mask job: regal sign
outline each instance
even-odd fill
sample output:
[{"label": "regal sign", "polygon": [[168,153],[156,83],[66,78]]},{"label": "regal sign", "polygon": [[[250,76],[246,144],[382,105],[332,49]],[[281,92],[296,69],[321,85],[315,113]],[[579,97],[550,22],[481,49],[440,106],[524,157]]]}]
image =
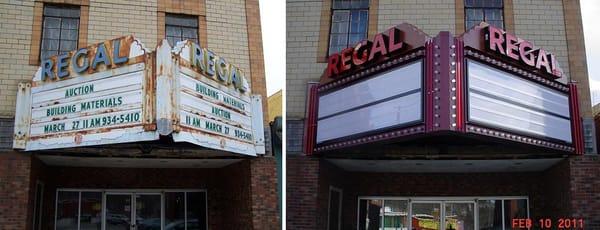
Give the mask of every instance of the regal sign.
[{"label": "regal sign", "polygon": [[535,68],[541,71],[544,71],[549,74],[555,79],[562,77],[563,74],[557,62],[554,54],[548,52],[543,49],[534,47],[532,43],[524,40],[491,25],[486,28],[486,47],[490,50],[519,62]]},{"label": "regal sign", "polygon": [[158,113],[159,132],[163,135],[172,135],[174,141],[190,143],[210,148],[251,155],[261,154],[265,153],[264,144],[264,138],[262,104],[260,96],[250,94],[250,87],[242,70],[231,64],[224,58],[190,41],[177,43],[172,49],[165,39],[157,49],[157,68],[167,70],[157,74],[157,97],[162,98],[157,105]]},{"label": "regal sign", "polygon": [[14,149],[39,150],[159,140],[159,135],[170,136],[176,141],[185,141],[208,148],[248,155],[264,154],[263,118],[260,96],[251,95],[249,84],[242,70],[209,50],[187,41],[172,49],[165,39],[153,54],[143,47],[140,41],[130,35],[83,48],[43,60],[31,83],[19,84],[16,109]]}]

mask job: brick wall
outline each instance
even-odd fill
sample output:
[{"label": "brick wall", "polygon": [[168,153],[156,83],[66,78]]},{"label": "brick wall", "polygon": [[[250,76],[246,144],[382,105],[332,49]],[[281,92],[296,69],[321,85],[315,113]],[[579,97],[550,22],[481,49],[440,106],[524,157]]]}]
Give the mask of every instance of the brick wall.
[{"label": "brick wall", "polygon": [[278,201],[278,189],[276,159],[273,157],[264,157],[250,161],[250,191],[252,215],[252,225],[254,230],[270,230],[281,229],[281,222]]},{"label": "brick wall", "polygon": [[455,5],[454,0],[431,0],[419,1],[415,0],[407,1],[383,0],[379,0],[379,16],[378,31],[383,31],[391,26],[406,22],[416,26],[431,36],[435,36],[439,31],[450,31],[451,33],[455,33]]},{"label": "brick wall", "polygon": [[89,16],[89,23],[88,40],[89,44],[93,44],[125,35],[132,34],[142,41],[147,48],[154,49],[157,43],[156,35],[157,21],[157,5],[156,1],[137,0],[131,1],[98,0],[100,1],[90,1]]},{"label": "brick wall", "polygon": [[600,156],[583,155],[570,157],[570,186],[570,200],[572,208],[572,212],[566,217],[580,218],[584,218],[584,224],[586,229],[600,229]]},{"label": "brick wall", "polygon": [[[8,229],[25,229],[25,225],[31,223],[35,182],[39,180],[45,184],[44,191],[44,198],[43,229],[54,229],[56,188],[120,189],[207,189],[208,203],[209,229],[278,229],[279,224],[276,187],[275,162],[273,158],[263,158],[256,160],[245,160],[219,169],[162,169],[140,168],[92,168],[47,166],[38,160],[20,153],[0,154],[1,175],[0,186],[0,226],[16,226]],[[4,170],[11,170],[17,173],[7,174]],[[13,192],[16,190],[23,191],[18,193]],[[7,164],[12,166],[6,169]],[[7,180],[5,175],[10,175]]]},{"label": "brick wall", "polygon": [[31,222],[28,214],[30,205],[31,165],[31,157],[27,155],[21,154],[14,152],[0,152],[0,224],[3,230],[20,230],[29,228]]},{"label": "brick wall", "polygon": [[339,168],[325,160],[314,157],[288,155],[287,188],[287,229],[326,229],[327,223],[329,191],[329,185],[343,190],[342,229],[356,229],[358,196],[525,196],[529,196],[530,214],[532,219],[549,218],[584,217],[587,225],[586,229],[597,229],[599,206],[597,197],[599,193],[595,175],[599,175],[600,161],[598,157],[580,157],[564,160],[542,172],[505,173],[427,173],[423,174],[413,173],[384,173],[352,172]]},{"label": "brick wall", "polygon": [[286,31],[287,35],[286,60],[286,97],[287,103],[286,107],[287,119],[296,119],[304,117],[304,112],[307,84],[310,81],[318,81],[325,68],[325,63],[317,63],[318,57],[318,48],[322,1],[296,0],[290,0],[286,2]]},{"label": "brick wall", "polygon": [[18,83],[24,80],[30,80],[38,67],[29,65],[30,38],[32,33],[33,1],[1,1],[0,6],[0,41],[0,117],[13,117],[15,108],[16,92]]},{"label": "brick wall", "polygon": [[[524,39],[534,42],[536,46],[542,47],[555,54],[561,67],[566,74],[560,81],[567,82],[567,76],[572,76],[579,82],[582,115],[591,117],[587,75],[585,64],[585,51],[582,47],[583,41],[581,27],[581,20],[578,1],[563,0],[529,0],[527,1],[508,1],[506,12],[514,14],[506,16],[516,35]],[[287,109],[288,119],[299,119],[304,117],[304,112],[306,92],[306,82],[311,81],[317,81],[325,68],[325,64],[318,62],[319,29],[321,28],[321,1],[297,0],[289,0],[287,4]],[[464,15],[456,14],[462,10],[456,8],[458,4],[453,0],[400,1],[388,0],[378,0],[378,17],[377,30],[382,31],[392,26],[403,22],[407,22],[415,25],[431,36],[435,36],[440,31],[448,31],[455,33],[464,29],[457,29],[457,20],[464,20]],[[577,64],[577,68],[571,70],[570,65]],[[570,28],[564,25],[571,22]],[[572,42],[568,47],[568,40]],[[573,51],[569,52],[569,46]],[[572,33],[567,36],[567,32]]]},{"label": "brick wall", "polygon": [[297,230],[301,229],[312,230],[317,229],[317,217],[320,213],[317,209],[317,200],[318,188],[317,181],[319,177],[319,159],[300,156],[287,155],[286,181],[287,185],[286,190],[286,208],[287,216],[286,229],[291,230]]},{"label": "brick wall", "polygon": [[[33,26],[34,19],[34,0],[28,0],[23,1],[0,1],[0,67],[0,117],[12,118],[14,115],[17,83],[30,80],[38,68],[37,64],[29,65],[29,56],[32,51],[32,36],[34,29],[39,30],[39,25]],[[266,90],[264,76],[264,66],[258,65],[251,71],[250,66],[251,62],[246,14],[246,0],[229,0],[223,1],[205,0],[206,4],[206,14],[208,47],[242,69],[246,73],[246,77],[257,84],[253,88],[255,93],[263,95],[264,112],[266,116]],[[157,0],[141,0],[127,1],[105,0],[94,0],[92,1],[82,1],[87,5],[89,14],[87,30],[83,24],[80,29],[87,33],[87,44],[92,44],[124,35],[133,34],[142,41],[147,48],[154,49],[157,43],[158,11]],[[263,44],[252,44],[256,53],[253,57],[255,62],[262,63],[262,45]],[[42,0],[36,2],[40,7],[42,2],[61,2],[76,3],[81,1],[57,0]],[[258,37],[252,42],[260,43],[263,41]],[[260,33],[260,23],[259,28],[252,31]],[[41,15],[34,20],[42,20]],[[252,76],[253,71],[258,76]],[[257,16],[254,12],[252,17]]]},{"label": "brick wall", "polygon": [[[569,76],[569,68],[567,46],[565,31],[565,24],[563,12],[563,5],[561,0],[532,0],[528,1],[513,1],[514,5],[515,34],[519,37],[532,42],[538,47],[542,47],[548,51],[556,55],[558,62],[565,73]],[[565,84],[569,79],[565,76],[559,80]]]}]

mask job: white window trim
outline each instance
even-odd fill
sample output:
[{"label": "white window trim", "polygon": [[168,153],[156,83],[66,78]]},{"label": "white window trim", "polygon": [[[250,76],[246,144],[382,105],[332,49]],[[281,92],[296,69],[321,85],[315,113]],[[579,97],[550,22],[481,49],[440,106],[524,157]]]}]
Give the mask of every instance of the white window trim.
[{"label": "white window trim", "polygon": [[[79,201],[78,202],[78,229],[80,229],[81,195],[82,192],[99,192],[102,194],[101,229],[104,230],[106,226],[105,226],[106,194],[124,194],[131,195],[133,199],[131,203],[133,209],[135,204],[134,194],[156,194],[161,196],[161,229],[164,229],[164,195],[168,192],[184,192],[185,206],[185,212],[184,217],[187,221],[187,192],[205,192],[205,205],[206,225],[206,229],[209,229],[208,210],[208,189],[92,189],[84,188],[80,189],[76,188],[57,188],[55,194],[54,225],[54,229],[56,230],[58,202],[58,196],[59,192],[78,192]],[[134,215],[133,211],[131,215]]]}]

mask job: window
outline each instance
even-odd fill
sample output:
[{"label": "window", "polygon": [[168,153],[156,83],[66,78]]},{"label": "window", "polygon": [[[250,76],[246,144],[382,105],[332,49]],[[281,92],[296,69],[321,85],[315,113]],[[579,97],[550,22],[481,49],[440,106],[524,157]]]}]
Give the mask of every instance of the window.
[{"label": "window", "polygon": [[206,201],[206,192],[166,192],[165,195],[164,207],[165,229],[176,229],[199,230],[203,230],[207,229],[207,214],[206,210],[207,206]]},{"label": "window", "polygon": [[339,230],[341,225],[340,218],[341,220],[341,216],[342,194],[342,190],[332,187],[330,187],[329,197],[329,201],[328,224],[328,230]]},{"label": "window", "polygon": [[62,54],[77,49],[79,26],[80,10],[79,6],[45,5],[43,12],[42,37],[40,57],[43,60],[53,55]]},{"label": "window", "polygon": [[503,0],[465,0],[465,25],[467,30],[483,21],[484,21],[496,27],[504,29],[503,8]]},{"label": "window", "polygon": [[58,189],[56,194],[55,219],[55,230],[62,230],[130,229],[137,225],[137,229],[202,230],[207,230],[207,195],[205,191],[122,191],[102,191]]},{"label": "window", "polygon": [[358,230],[388,230],[431,229],[494,230],[511,230],[512,219],[519,218],[529,218],[529,208],[527,198],[503,197],[392,197],[373,197],[359,198],[358,209]]},{"label": "window", "polygon": [[175,14],[166,14],[165,19],[165,25],[166,37],[170,44],[174,46],[177,42],[185,40],[191,40],[195,42],[195,43],[199,43],[198,36],[198,17],[194,16],[183,15]]},{"label": "window", "polygon": [[330,31],[329,54],[337,52],[367,38],[367,34],[369,5],[369,0],[333,0],[331,26]]}]

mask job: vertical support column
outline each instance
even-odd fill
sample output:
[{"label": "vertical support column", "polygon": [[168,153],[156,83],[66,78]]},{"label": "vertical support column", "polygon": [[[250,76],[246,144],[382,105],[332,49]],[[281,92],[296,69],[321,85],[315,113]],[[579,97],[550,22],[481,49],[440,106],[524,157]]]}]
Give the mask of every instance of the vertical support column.
[{"label": "vertical support column", "polygon": [[455,126],[453,127],[455,131],[465,132],[465,125],[466,127],[465,118],[465,106],[466,108],[464,97],[465,99],[465,83],[464,64],[465,66],[464,57],[464,42],[458,38],[454,38],[454,43],[451,47],[451,59],[453,60],[451,63],[451,85],[457,89],[454,91],[451,99],[456,107],[451,115],[451,120]]},{"label": "vertical support column", "polygon": [[250,160],[250,172],[251,176],[250,181],[251,191],[250,189],[252,216],[253,229],[278,229],[281,224],[281,220],[279,215],[277,173],[276,161],[274,157],[262,157]]},{"label": "vertical support column", "polygon": [[18,87],[16,108],[15,115],[14,133],[13,140],[13,149],[25,149],[27,141],[29,137],[31,116],[31,83],[19,83]]},{"label": "vertical support column", "polygon": [[456,81],[452,82],[453,76],[457,73],[452,63],[457,64],[454,60],[456,56],[453,49],[454,39],[448,31],[438,33],[437,37],[433,38],[432,42],[427,44],[426,80],[427,98],[428,96],[426,127],[427,132],[454,130],[457,125],[451,114],[455,114],[456,106],[455,101],[456,89],[455,85]]},{"label": "vertical support column", "polygon": [[572,120],[571,125],[572,135],[572,139],[575,149],[575,154],[584,154],[584,142],[582,126],[582,120],[580,114],[577,87],[572,81],[569,85],[569,91],[570,115]]},{"label": "vertical support column", "polygon": [[173,107],[175,103],[173,102],[176,91],[173,88],[175,68],[171,54],[171,47],[166,39],[163,39],[159,44],[155,52],[156,58],[155,57],[156,63],[156,110],[157,130],[160,135],[168,135],[172,133],[174,129],[175,112]]},{"label": "vertical support column", "polygon": [[313,155],[316,143],[317,116],[318,110],[318,99],[317,95],[318,83],[310,82],[308,85],[308,98],[306,107],[304,141],[304,153],[307,155]]},{"label": "vertical support column", "polygon": [[0,153],[0,198],[0,208],[1,212],[0,219],[0,223],[1,229],[31,229],[32,212],[29,211],[31,207],[29,204],[33,201],[33,195],[31,191],[31,185],[36,183],[30,183],[31,179],[31,165],[32,159],[31,155],[11,151]]}]

